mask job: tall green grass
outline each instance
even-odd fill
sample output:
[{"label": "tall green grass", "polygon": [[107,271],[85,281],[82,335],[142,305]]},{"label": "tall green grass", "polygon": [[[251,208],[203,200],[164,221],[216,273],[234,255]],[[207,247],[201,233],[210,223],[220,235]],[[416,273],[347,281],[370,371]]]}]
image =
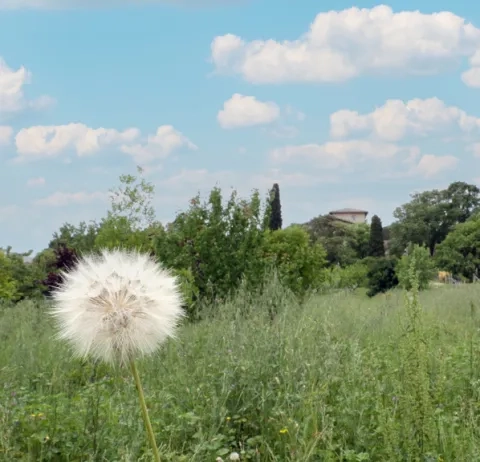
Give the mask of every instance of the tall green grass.
[{"label": "tall green grass", "polygon": [[[239,451],[243,460],[266,461],[480,461],[480,364],[479,309],[480,286],[446,287],[407,297],[399,291],[369,299],[362,293],[339,293],[312,297],[301,306],[276,283],[261,297],[240,292],[236,298],[208,308],[206,317],[199,324],[182,326],[177,340],[169,342],[156,357],[139,362],[151,419],[164,461],[214,461],[219,455],[227,461],[230,451]],[[27,302],[0,308],[0,421],[0,461],[151,461],[130,373],[105,366],[73,359],[67,347],[54,339],[54,328],[42,305]]]}]

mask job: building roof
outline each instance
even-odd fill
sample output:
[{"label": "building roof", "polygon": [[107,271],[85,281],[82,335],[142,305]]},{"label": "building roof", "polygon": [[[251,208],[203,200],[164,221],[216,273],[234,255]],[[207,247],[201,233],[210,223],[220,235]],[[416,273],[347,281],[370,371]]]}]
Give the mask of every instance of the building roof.
[{"label": "building roof", "polygon": [[344,209],[335,210],[328,213],[333,214],[352,213],[357,213],[368,214],[368,211],[358,209],[350,208],[342,208]]}]

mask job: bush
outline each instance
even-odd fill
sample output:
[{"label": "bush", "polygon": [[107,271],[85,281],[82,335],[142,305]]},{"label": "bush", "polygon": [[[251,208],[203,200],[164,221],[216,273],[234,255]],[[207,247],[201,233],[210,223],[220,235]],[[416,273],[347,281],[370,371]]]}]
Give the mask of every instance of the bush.
[{"label": "bush", "polygon": [[397,265],[396,271],[400,286],[407,290],[411,290],[411,278],[409,274],[411,264],[414,264],[412,271],[414,271],[416,279],[418,283],[418,289],[423,290],[428,288],[430,282],[433,278],[435,274],[435,266],[429,252],[428,248],[417,245],[414,245],[409,247],[407,255],[403,255]]},{"label": "bush", "polygon": [[324,269],[326,265],[326,252],[322,245],[318,244],[310,244],[308,232],[299,226],[292,226],[284,230],[270,231],[265,231],[264,255],[266,267],[271,266],[278,270],[279,277],[282,283],[297,295],[302,296],[310,289],[319,288],[323,282],[324,276]]},{"label": "bush", "polygon": [[367,283],[368,289],[367,296],[372,297],[378,293],[384,293],[398,285],[399,281],[395,271],[396,263],[396,259],[386,258],[380,258],[371,262],[367,273],[368,285]]},{"label": "bush", "polygon": [[325,280],[324,286],[331,288],[345,289],[350,288],[363,287],[367,285],[367,273],[368,269],[367,265],[361,262],[356,263],[345,267],[340,267],[338,264],[325,270],[324,274]]}]

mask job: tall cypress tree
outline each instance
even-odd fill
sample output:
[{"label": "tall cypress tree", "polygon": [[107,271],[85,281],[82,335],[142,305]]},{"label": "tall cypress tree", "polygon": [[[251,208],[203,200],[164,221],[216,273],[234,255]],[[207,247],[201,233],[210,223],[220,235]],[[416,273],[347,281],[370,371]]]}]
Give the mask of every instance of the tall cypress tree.
[{"label": "tall cypress tree", "polygon": [[279,186],[276,182],[271,190],[270,199],[270,203],[271,211],[269,228],[273,231],[277,230],[282,228],[282,217],[281,210],[280,193]]},{"label": "tall cypress tree", "polygon": [[385,250],[383,236],[383,229],[381,219],[377,215],[373,215],[371,222],[370,230],[369,249],[369,256],[376,257],[385,257]]}]

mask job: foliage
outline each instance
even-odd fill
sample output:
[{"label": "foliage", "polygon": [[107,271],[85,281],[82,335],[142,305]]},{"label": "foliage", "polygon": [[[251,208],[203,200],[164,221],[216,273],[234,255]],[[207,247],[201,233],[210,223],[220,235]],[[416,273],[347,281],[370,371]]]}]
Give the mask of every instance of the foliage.
[{"label": "foliage", "polygon": [[46,288],[44,292],[46,295],[50,295],[55,288],[61,283],[63,277],[61,272],[73,267],[77,260],[77,254],[75,250],[67,247],[63,245],[61,245],[54,250],[55,254],[55,261],[54,266],[48,274],[46,278],[42,283]]},{"label": "foliage", "polygon": [[460,275],[471,281],[474,274],[478,275],[480,271],[480,213],[473,216],[465,222],[457,225],[441,244],[436,248],[435,259],[439,268],[449,271],[456,275]]},{"label": "foliage", "polygon": [[311,238],[312,242],[321,243],[327,252],[327,260],[331,265],[338,264],[345,266],[349,265],[367,256],[369,247],[369,234],[370,232],[368,224],[351,224],[342,222],[329,215],[314,218],[304,225]]},{"label": "foliage", "polygon": [[112,214],[108,214],[108,216],[101,221],[94,245],[95,250],[105,248],[109,249],[120,248],[148,252],[152,250],[152,240],[147,230],[134,228],[133,224],[126,216],[116,216]]},{"label": "foliage", "polygon": [[144,229],[153,225],[155,221],[155,211],[152,203],[155,190],[154,185],[142,177],[144,171],[141,167],[137,166],[137,170],[138,176],[128,174],[119,176],[120,184],[117,188],[110,190],[111,196],[111,209],[110,214],[114,217],[124,217],[133,229]]},{"label": "foliage", "polygon": [[328,288],[343,289],[353,289],[359,287],[365,287],[367,283],[367,278],[368,266],[363,262],[357,262],[353,264],[345,267],[337,265],[327,268],[324,272],[324,287]]},{"label": "foliage", "polygon": [[18,296],[18,291],[17,282],[14,278],[12,272],[12,263],[6,254],[7,253],[0,248],[0,300],[5,300],[7,301],[16,300]]},{"label": "foliage", "polygon": [[63,224],[59,231],[53,234],[53,238],[47,247],[54,250],[62,246],[65,246],[75,250],[78,254],[91,252],[93,250],[98,232],[98,224],[93,221],[88,224],[83,221],[77,226],[67,223]]},{"label": "foliage", "polygon": [[319,244],[310,244],[308,234],[301,226],[292,226],[282,230],[278,230],[274,232],[267,232],[263,249],[263,256],[268,266],[275,268],[278,272],[281,282],[294,293],[301,296],[305,295],[310,288],[319,288],[323,280],[324,273],[323,270],[326,265],[326,253],[323,247]]},{"label": "foliage", "polygon": [[389,227],[392,235],[392,241],[390,245],[391,253],[400,257],[408,244],[412,243],[429,247],[430,255],[433,255],[437,244],[441,243],[456,224],[465,222],[480,206],[480,191],[476,186],[460,182],[454,182],[446,190],[434,190],[411,194],[411,201],[395,209],[394,216],[398,220]]},{"label": "foliage", "polygon": [[381,219],[376,215],[374,215],[371,220],[369,242],[369,256],[376,257],[384,257],[385,253],[383,233],[383,229]]},{"label": "foliage", "polygon": [[189,209],[185,212],[178,214],[174,221],[166,227],[165,233],[157,237],[155,245],[155,254],[167,267],[189,270],[193,276],[195,286],[198,290],[198,296],[213,299],[226,296],[237,288],[243,277],[254,287],[263,279],[264,263],[261,258],[262,245],[264,240],[262,207],[258,192],[254,192],[249,200],[238,199],[235,190],[231,194],[229,200],[224,203],[220,189],[214,188],[211,192],[208,200],[202,203],[199,196],[191,200]]},{"label": "foliage", "polygon": [[[398,290],[388,296],[369,299],[358,293],[336,293],[310,298],[300,307],[278,283],[266,296],[251,295],[249,290],[211,308],[218,314],[200,323],[183,325],[176,342],[169,342],[157,356],[139,363],[152,422],[164,462],[206,462],[238,451],[242,461],[367,461],[374,462],[437,461],[480,461],[478,390],[476,385],[480,380],[478,328],[480,323],[477,301],[480,297],[480,286],[444,287],[405,296]],[[0,417],[0,460],[37,462],[105,460],[123,462],[152,460],[139,418],[135,385],[128,371],[71,358],[71,352],[53,339],[53,330],[43,304],[23,301],[14,308],[0,308]],[[270,300],[277,299],[278,313],[273,323],[268,315]]]},{"label": "foliage", "polygon": [[271,190],[270,197],[270,220],[269,229],[273,231],[278,230],[282,228],[282,215],[281,210],[280,191],[279,186],[276,182]]},{"label": "foliage", "polygon": [[398,262],[396,268],[396,272],[398,276],[399,283],[405,290],[412,290],[411,281],[411,272],[414,271],[415,280],[418,285],[418,290],[424,290],[428,288],[430,281],[434,278],[436,270],[434,262],[427,248],[414,244],[416,245],[410,245],[407,254],[403,256]]},{"label": "foliage", "polygon": [[373,260],[369,265],[369,268],[367,273],[368,285],[368,290],[367,294],[370,298],[379,293],[384,293],[398,285],[399,282],[396,273],[396,259],[384,257]]}]

